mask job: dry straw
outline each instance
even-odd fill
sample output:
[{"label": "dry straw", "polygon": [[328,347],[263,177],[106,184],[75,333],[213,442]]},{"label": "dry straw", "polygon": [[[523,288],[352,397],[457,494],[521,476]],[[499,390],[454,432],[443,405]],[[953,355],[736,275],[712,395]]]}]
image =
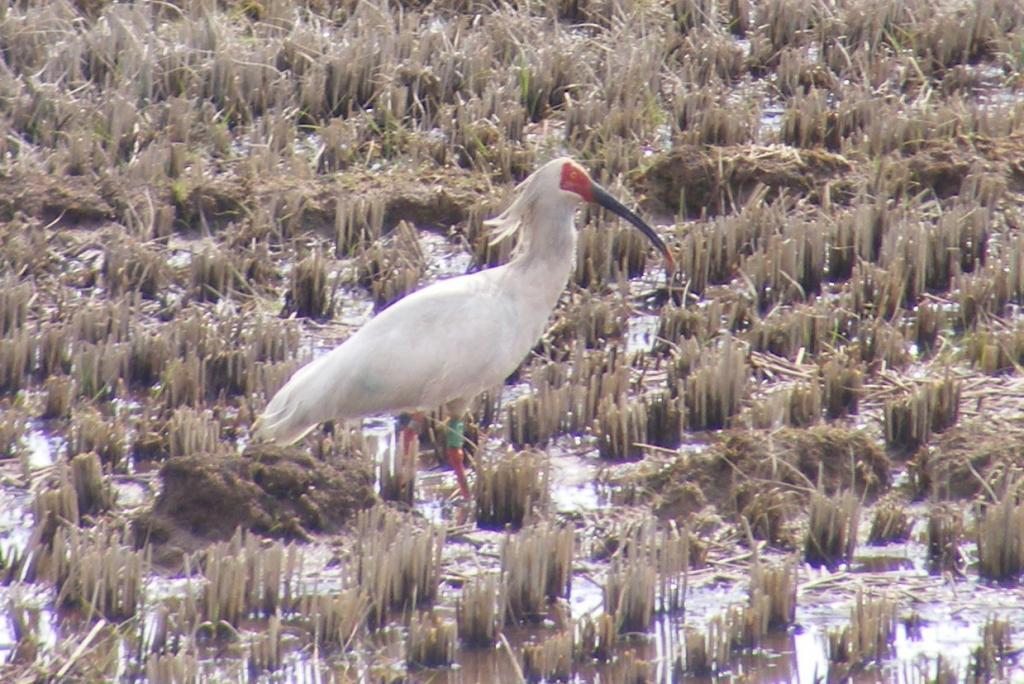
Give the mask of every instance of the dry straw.
[{"label": "dry straw", "polygon": [[561,527],[546,522],[526,528],[515,534],[507,534],[502,545],[501,553],[502,577],[507,599],[506,622],[516,622],[526,620],[537,621],[545,615],[548,601],[568,595],[570,587],[575,535],[572,527]]},{"label": "dry straw", "polygon": [[888,501],[875,508],[868,537],[868,544],[875,545],[884,545],[890,543],[907,541],[914,525],[904,506],[898,502]]},{"label": "dry straw", "polygon": [[997,680],[1006,676],[1010,668],[1014,652],[1012,641],[1012,628],[1009,620],[989,616],[982,627],[982,642],[972,651],[968,667],[968,676],[971,681],[986,681]]},{"label": "dry straw", "polygon": [[636,459],[643,455],[642,445],[647,441],[646,431],[648,423],[646,407],[643,402],[630,402],[623,396],[617,400],[609,395],[603,399],[599,405],[595,431],[598,437],[598,452],[601,458],[612,460]]},{"label": "dry straw", "polygon": [[219,452],[226,452],[228,445],[221,441],[221,422],[208,410],[201,411],[188,407],[180,407],[175,409],[163,430],[163,447],[169,457],[197,454],[215,454]]},{"label": "dry straw", "polygon": [[273,672],[281,668],[283,654],[281,616],[277,614],[270,616],[265,631],[261,631],[249,644],[247,656],[247,668],[250,678],[255,679],[265,672]]},{"label": "dry straw", "polygon": [[414,615],[409,624],[406,651],[409,668],[424,667],[428,668],[450,666],[454,661],[455,651],[458,638],[456,622],[444,620],[431,610],[421,615]]},{"label": "dry straw", "polygon": [[750,369],[744,348],[731,337],[727,337],[719,348],[706,355],[697,369],[684,382],[684,400],[686,408],[686,424],[692,430],[709,430],[725,428],[739,411],[741,402],[745,395],[750,375]]},{"label": "dry straw", "polygon": [[319,249],[314,249],[311,254],[297,263],[291,271],[285,302],[285,310],[298,316],[319,319],[329,318],[334,315],[336,294],[339,280],[335,277],[332,279],[326,259]]},{"label": "dry straw", "polygon": [[381,498],[388,501],[402,502],[408,505],[412,505],[414,501],[417,470],[418,450],[418,439],[413,439],[408,452],[399,448],[387,448],[381,456],[378,466],[378,480]]},{"label": "dry straw", "polygon": [[14,409],[5,409],[0,419],[0,456],[7,458],[12,458],[20,456],[26,451],[23,447],[23,440],[29,425],[28,416],[22,412]]},{"label": "dry straw", "polygon": [[933,571],[943,572],[950,571],[958,571],[962,563],[962,558],[959,546],[963,535],[963,520],[960,510],[950,505],[933,505],[929,512],[927,527],[927,535],[928,557]]},{"label": "dry straw", "polygon": [[643,632],[648,628],[656,611],[669,612],[681,609],[685,606],[689,567],[691,563],[690,534],[685,528],[680,532],[673,524],[661,530],[653,519],[645,518],[624,534],[608,568],[603,594],[605,613],[613,618],[618,632]]},{"label": "dry straw", "polygon": [[181,682],[198,681],[200,670],[198,657],[193,651],[184,650],[174,653],[160,653],[152,654],[147,658],[145,666],[145,675],[147,680],[156,684],[177,684]]},{"label": "dry straw", "polygon": [[813,565],[823,565],[831,567],[851,560],[856,546],[861,508],[857,495],[848,491],[829,498],[820,488],[811,494],[809,505],[809,520],[804,542],[804,558]]},{"label": "dry straw", "polygon": [[984,578],[1000,581],[1012,581],[1024,572],[1024,503],[1018,503],[1017,498],[1013,493],[1015,487],[1009,487],[1002,500],[991,505],[979,512],[976,527],[979,574]]},{"label": "dry straw", "polygon": [[[66,465],[62,464],[57,469],[56,477],[48,480],[36,494],[32,504],[33,522],[33,533],[29,551],[37,554],[37,562],[45,563],[48,558],[47,550],[52,543],[57,530],[63,526],[78,526],[80,519],[80,507],[77,488]],[[33,545],[41,545],[40,549],[33,549]]]},{"label": "dry straw", "polygon": [[[359,280],[380,308],[429,276],[412,225],[465,238],[478,266],[506,261],[510,244],[491,245],[481,226],[511,182],[566,147],[611,191],[650,215],[676,214],[675,225],[661,227],[687,281],[670,292],[647,266],[648,247],[631,227],[607,224],[601,211],[584,211],[571,293],[555,326],[520,372],[531,392],[506,404],[510,441],[518,449],[593,430],[602,456],[619,460],[678,445],[683,431],[727,428],[748,417],[758,426],[801,425],[882,409],[887,446],[916,452],[984,398],[969,373],[1010,374],[1024,359],[1023,335],[1005,320],[1024,299],[1024,265],[1015,166],[1024,110],[1010,92],[1022,68],[1019,3],[846,2],[810,8],[797,0],[649,3],[566,2],[480,13],[464,1],[397,8],[375,1],[296,9],[285,2],[248,3],[236,13],[206,2],[154,8],[144,3],[13,3],[1,10],[6,130],[0,142],[10,198],[0,201],[0,453],[28,461],[26,439],[37,415],[45,431],[64,438],[68,462],[34,483],[34,527],[24,577],[61,577],[63,599],[111,616],[133,613],[131,564],[142,562],[120,536],[77,527],[110,514],[112,494],[102,468],[130,468],[129,457],[223,452],[261,400],[282,385],[308,349],[309,325],[256,314],[267,307],[300,317],[327,318],[340,306],[339,287]],[[258,620],[268,631],[238,648],[254,676],[278,667],[286,639],[309,629],[315,655],[357,646],[366,623],[375,628],[437,596],[444,533],[407,518],[363,520],[364,547],[340,588],[298,596],[287,547],[239,540],[202,556],[202,619]],[[600,654],[616,682],[651,677],[643,661],[617,649],[622,626],[647,626],[652,611],[679,609],[686,598],[687,535],[655,530],[626,541],[612,564],[607,613],[574,626],[573,659]],[[494,644],[503,621],[548,614],[550,597],[565,595],[572,563],[572,533],[526,528],[506,549],[502,576],[470,581],[461,592],[458,623],[463,641]],[[728,662],[789,613],[792,576],[777,567],[753,573],[750,601],[713,619],[708,634],[687,633],[679,671],[724,675]],[[482,463],[475,505],[488,526],[529,524],[529,509],[546,497],[546,473]],[[979,575],[1000,581],[1019,576],[1020,505],[993,497],[976,521]],[[200,619],[186,602],[168,621],[159,654],[147,648],[133,674],[171,682],[199,678],[199,656],[187,637]],[[812,499],[807,556],[830,564],[850,557],[857,515],[851,494]],[[939,568],[958,569],[963,531],[958,515],[936,507],[928,522],[929,553]],[[782,541],[787,501],[774,490],[737,491],[759,536]],[[663,300],[655,343],[644,356],[622,353],[626,308]],[[529,646],[536,677],[567,677],[565,625],[551,640]],[[993,622],[968,676],[994,678],[1007,647]],[[905,539],[910,523],[898,504],[875,509],[872,542]],[[905,374],[951,360],[974,367],[907,389]],[[315,455],[329,460],[361,446],[348,432],[315,443]],[[76,675],[28,657],[31,625],[19,616],[18,652],[37,673]],[[389,496],[409,501],[412,477],[395,467],[381,477]],[[836,641],[846,666],[864,658],[860,627]],[[420,616],[421,643],[445,643],[446,626]],[[105,629],[80,642],[101,652],[119,642]],[[355,677],[386,676],[388,666],[361,666]],[[978,474],[993,483],[1002,463]],[[1008,374],[985,386],[1013,386]],[[130,637],[131,619],[115,630]]]},{"label": "dry straw", "polygon": [[463,643],[471,647],[493,647],[496,643],[501,630],[506,621],[505,614],[507,608],[505,578],[496,572],[471,577],[463,586],[457,600],[456,609],[458,632]]},{"label": "dry straw", "polygon": [[301,614],[307,617],[309,628],[312,633],[312,640],[318,649],[333,650],[342,650],[351,646],[364,624],[369,608],[369,603],[365,593],[358,588],[347,588],[340,591],[327,592],[319,591],[304,594],[299,601],[298,609]]},{"label": "dry straw", "polygon": [[537,643],[531,643],[525,644],[522,650],[522,666],[523,674],[528,682],[555,681],[570,681],[574,670],[574,636],[572,630],[567,630],[546,638]]},{"label": "dry straw", "polygon": [[750,606],[758,606],[767,600],[767,629],[785,629],[795,621],[797,600],[797,576],[795,559],[791,558],[782,563],[771,567],[766,567],[758,560],[753,564],[749,592]]},{"label": "dry straw", "polygon": [[751,596],[750,604],[732,607],[712,617],[704,633],[688,628],[683,631],[683,644],[676,644],[672,659],[673,672],[677,678],[684,676],[706,676],[725,671],[734,655],[759,647],[767,634],[772,613],[771,599],[759,593]]},{"label": "dry straw", "polygon": [[373,628],[384,627],[392,610],[407,610],[433,602],[437,595],[441,571],[441,554],[445,539],[445,531],[433,526],[419,527],[410,520],[380,506],[359,513],[356,523],[357,534],[362,541],[357,559],[357,583],[369,599],[368,625]]},{"label": "dry straw", "polygon": [[645,554],[635,553],[627,556],[617,556],[612,560],[604,587],[604,607],[607,614],[614,615],[618,632],[645,632],[649,627],[653,617],[658,580],[656,567]]},{"label": "dry straw", "polygon": [[205,551],[201,558],[204,579],[199,602],[199,614],[202,619],[216,625],[223,621],[237,627],[245,617],[268,616],[293,609],[298,596],[303,553],[295,543],[286,545],[279,541],[263,544],[255,535],[239,530],[230,541],[218,544]]},{"label": "dry straw", "polygon": [[70,462],[71,478],[75,491],[80,515],[96,514],[108,510],[113,504],[115,498],[112,486],[104,477],[99,457],[95,452],[77,454]]},{"label": "dry straw", "polygon": [[426,271],[427,263],[422,249],[419,244],[415,228],[406,221],[401,221],[393,232],[392,244],[374,242],[361,251],[356,258],[357,277],[360,284],[370,289],[376,308],[381,310],[417,288]]},{"label": "dry straw", "polygon": [[74,398],[78,394],[73,380],[66,376],[50,376],[45,383],[45,393],[44,408],[39,418],[45,419],[66,418],[71,414],[71,408]]},{"label": "dry straw", "polygon": [[74,606],[85,611],[87,615],[101,615],[109,619],[124,619],[134,616],[144,603],[144,585],[151,569],[150,548],[136,550],[124,543],[121,534],[103,528],[87,532],[71,526],[63,526],[56,531],[50,550],[40,552],[49,554],[48,575],[58,588],[57,602],[62,605]]},{"label": "dry straw", "polygon": [[910,451],[929,441],[933,433],[941,432],[956,423],[959,417],[961,388],[960,382],[954,378],[946,379],[927,383],[919,387],[910,397],[886,402],[884,409],[884,423],[886,444],[891,447],[905,449]]},{"label": "dry straw", "polygon": [[895,639],[896,605],[891,599],[884,597],[865,597],[859,588],[850,615],[850,624],[841,628],[830,631],[828,655],[829,659],[829,677],[846,678],[871,662],[879,662],[890,653]]},{"label": "dry straw", "polygon": [[525,451],[517,453],[508,452],[496,457],[484,457],[479,460],[474,488],[474,498],[477,523],[480,527],[501,529],[507,526],[517,528],[528,522],[534,506],[546,504],[549,494],[549,463],[542,453]]}]

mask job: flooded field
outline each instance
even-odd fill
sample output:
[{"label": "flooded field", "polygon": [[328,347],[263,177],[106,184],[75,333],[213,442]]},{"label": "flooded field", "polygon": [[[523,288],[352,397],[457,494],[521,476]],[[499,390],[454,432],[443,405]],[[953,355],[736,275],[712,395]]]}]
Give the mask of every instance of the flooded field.
[{"label": "flooded field", "polygon": [[[1013,0],[571,2],[72,1],[4,3],[0,15],[0,681],[29,682],[954,682],[1024,682],[1024,6]],[[463,500],[445,458],[441,413],[430,415],[409,457],[393,415],[322,426],[291,448],[271,447],[252,438],[253,420],[298,367],[342,342],[377,312],[427,283],[507,262],[514,241],[494,242],[485,221],[510,204],[519,180],[557,155],[568,155],[655,226],[679,266],[675,278],[638,232],[593,207],[580,210],[576,264],[546,332],[508,382],[474,399],[466,418],[472,494]]]}]

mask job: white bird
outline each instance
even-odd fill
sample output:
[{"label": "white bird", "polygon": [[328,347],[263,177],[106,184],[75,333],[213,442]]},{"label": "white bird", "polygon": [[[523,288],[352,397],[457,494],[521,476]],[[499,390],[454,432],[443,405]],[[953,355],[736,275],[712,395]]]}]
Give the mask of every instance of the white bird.
[{"label": "white bird", "polygon": [[429,410],[444,406],[448,421],[448,459],[456,473],[463,496],[469,497],[463,465],[463,415],[471,398],[500,384],[514,371],[538,341],[571,274],[576,240],[574,213],[581,201],[599,204],[633,224],[663,253],[669,273],[675,270],[670,252],[652,228],[593,181],[580,165],[565,157],[544,164],[518,186],[515,202],[488,224],[498,229],[495,241],[519,231],[519,241],[512,259],[505,265],[439,281],[406,296],[374,317],[338,347],[299,369],[271,400],[253,428],[257,438],[281,444],[295,443],[321,422],[385,414]]}]

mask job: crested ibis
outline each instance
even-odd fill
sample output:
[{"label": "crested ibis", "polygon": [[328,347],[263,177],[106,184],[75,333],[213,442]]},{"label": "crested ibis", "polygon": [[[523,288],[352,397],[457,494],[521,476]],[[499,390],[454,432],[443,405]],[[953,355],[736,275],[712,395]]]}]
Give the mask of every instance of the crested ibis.
[{"label": "crested ibis", "polygon": [[634,225],[662,252],[670,274],[674,269],[671,253],[653,229],[590,178],[586,171],[572,159],[561,158],[545,163],[519,185],[514,203],[488,224],[497,229],[496,240],[519,232],[519,241],[512,259],[505,265],[439,281],[406,296],[368,321],[341,345],[301,367],[273,397],[253,428],[257,438],[281,444],[292,444],[324,421],[444,408],[447,416],[447,454],[464,498],[469,494],[463,464],[463,415],[471,398],[485,390],[500,385],[519,365],[539,339],[572,271],[576,239],[574,212],[581,202],[596,203]]}]

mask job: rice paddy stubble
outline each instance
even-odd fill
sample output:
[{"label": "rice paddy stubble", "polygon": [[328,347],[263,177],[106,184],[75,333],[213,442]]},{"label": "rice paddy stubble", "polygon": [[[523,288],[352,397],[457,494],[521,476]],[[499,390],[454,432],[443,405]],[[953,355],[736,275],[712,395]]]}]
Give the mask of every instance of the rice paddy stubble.
[{"label": "rice paddy stubble", "polygon": [[[460,2],[395,10],[379,3],[295,8],[279,3],[235,13],[208,7],[152,12],[145,6],[17,6],[0,16],[9,108],[0,151],[8,164],[0,206],[0,262],[11,277],[0,301],[0,383],[5,453],[21,457],[25,483],[44,474],[28,455],[44,435],[61,461],[75,457],[81,484],[73,507],[41,503],[71,496],[72,480],[33,488],[52,540],[72,523],[124,515],[120,507],[82,502],[108,486],[91,453],[123,483],[139,477],[133,459],[231,450],[263,396],[271,395],[326,330],[305,320],[277,321],[283,291],[293,290],[288,313],[350,316],[349,302],[388,301],[424,277],[418,267],[385,274],[362,290],[349,277],[357,260],[404,219],[475,246],[476,263],[497,263],[511,246],[489,249],[476,221],[495,212],[488,205],[554,149],[568,148],[612,186],[670,224],[661,226],[690,279],[685,296],[664,287],[623,232],[587,215],[574,287],[559,315],[567,321],[521,370],[535,396],[490,414],[508,420],[515,445],[593,446],[594,434],[650,460],[678,449],[681,420],[689,430],[852,419],[885,428],[892,449],[914,451],[913,496],[963,497],[949,479],[993,486],[1013,463],[1002,451],[976,449],[969,460],[981,478],[955,476],[929,449],[978,413],[998,417],[1016,394],[1017,346],[1007,317],[1019,300],[1017,143],[1023,117],[1010,89],[1022,17],[1016,4],[992,0],[967,17],[962,8],[849,2],[828,12],[802,12],[793,2],[747,3],[510,8],[475,17]],[[352,586],[314,608],[321,647],[359,649],[368,596]],[[623,353],[623,316],[662,297],[681,305],[659,313],[659,338],[642,361]],[[756,641],[750,605],[717,631],[691,669],[725,671],[736,645]],[[188,642],[179,651],[148,654],[139,665],[157,678],[195,674],[203,656]],[[640,680],[644,659],[616,651],[615,616],[605,614],[593,648]],[[315,458],[329,461],[351,450],[347,430],[307,443]],[[280,653],[264,616],[267,638],[249,645],[253,671],[273,668]],[[291,287],[288,268],[316,242],[324,266]],[[744,351],[717,364],[706,358],[726,330]],[[753,521],[780,503],[768,496],[748,510]],[[913,386],[923,375],[939,394],[924,401]],[[700,480],[712,512],[720,513],[714,484]],[[423,190],[423,201],[396,194],[403,181]],[[446,199],[467,178],[473,192]],[[763,529],[772,539],[796,519]],[[626,288],[623,273],[643,278]],[[55,655],[39,642],[39,659]]]}]

